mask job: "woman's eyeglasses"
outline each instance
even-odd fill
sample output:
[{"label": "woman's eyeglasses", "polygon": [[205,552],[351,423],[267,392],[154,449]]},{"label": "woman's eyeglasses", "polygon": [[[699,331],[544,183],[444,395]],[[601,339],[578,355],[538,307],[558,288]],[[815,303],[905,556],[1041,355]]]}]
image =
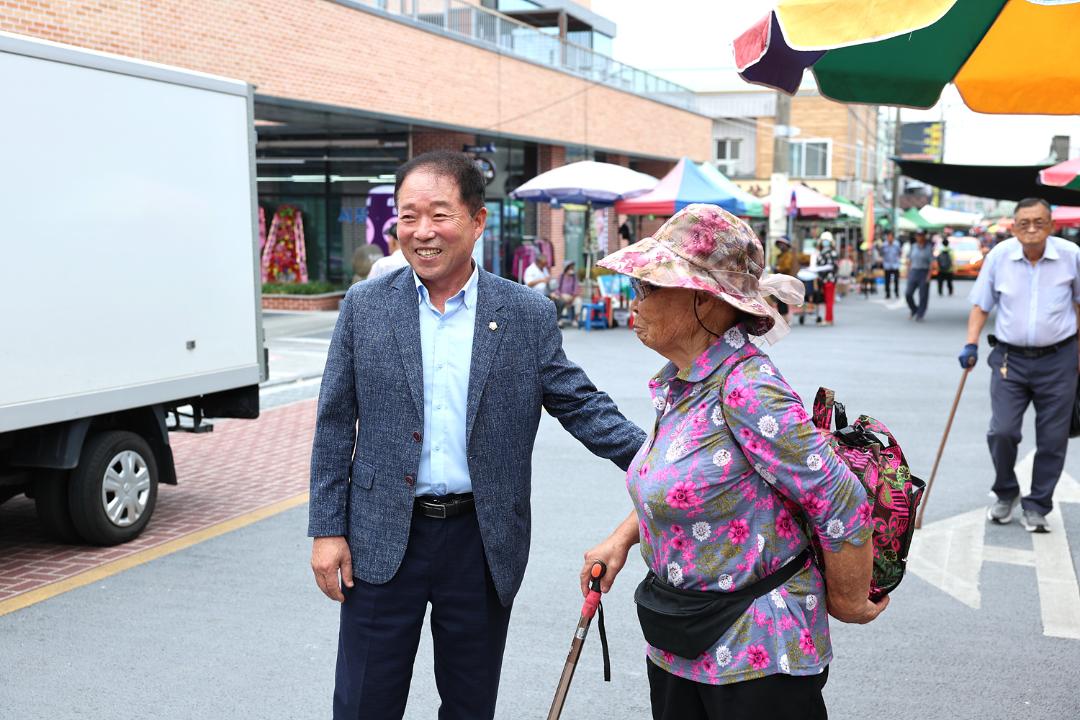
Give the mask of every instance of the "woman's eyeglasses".
[{"label": "woman's eyeglasses", "polygon": [[653,285],[635,278],[630,278],[630,283],[635,295],[635,299],[639,301],[645,299],[648,295],[657,290],[659,286]]}]

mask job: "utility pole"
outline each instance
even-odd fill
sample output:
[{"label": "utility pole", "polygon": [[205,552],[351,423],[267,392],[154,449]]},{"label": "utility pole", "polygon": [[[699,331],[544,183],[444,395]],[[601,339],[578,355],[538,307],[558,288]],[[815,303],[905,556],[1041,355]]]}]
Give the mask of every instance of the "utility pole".
[{"label": "utility pole", "polygon": [[[788,182],[790,171],[790,150],[789,139],[791,132],[790,116],[791,112],[791,97],[785,93],[777,91],[774,119],[774,139],[772,173],[770,181],[770,198],[769,229],[765,251],[766,264],[772,265],[773,251],[777,239],[786,234],[790,235],[788,212],[790,201],[790,188]],[[797,253],[801,251],[792,237],[792,245]]]},{"label": "utility pole", "polygon": [[[890,227],[893,232],[895,237],[899,238],[898,228],[899,210],[900,178],[900,169],[898,164],[894,162],[892,166],[893,173],[892,182],[892,204],[890,220]],[[894,139],[893,156],[898,159],[901,155],[902,145],[900,120],[901,112],[900,107],[895,108],[893,127]]]}]

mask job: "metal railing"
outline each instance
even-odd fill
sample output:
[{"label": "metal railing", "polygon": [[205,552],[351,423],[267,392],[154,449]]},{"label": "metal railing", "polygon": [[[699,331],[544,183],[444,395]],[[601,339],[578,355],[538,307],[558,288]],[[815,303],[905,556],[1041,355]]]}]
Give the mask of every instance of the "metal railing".
[{"label": "metal railing", "polygon": [[695,95],[691,90],[594,51],[482,7],[459,0],[349,0],[346,4],[367,7],[393,17],[402,19],[445,34],[489,46],[500,52],[564,71],[587,80],[645,97],[666,104],[692,111],[696,110]]}]

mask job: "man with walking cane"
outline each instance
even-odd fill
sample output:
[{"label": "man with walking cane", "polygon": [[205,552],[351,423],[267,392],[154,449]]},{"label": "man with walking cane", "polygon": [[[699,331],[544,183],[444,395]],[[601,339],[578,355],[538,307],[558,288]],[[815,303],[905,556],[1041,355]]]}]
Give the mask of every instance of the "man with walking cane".
[{"label": "man with walking cane", "polygon": [[[1064,465],[1080,364],[1077,337],[1077,321],[1080,310],[1080,251],[1075,245],[1052,235],[1051,207],[1044,199],[1030,198],[1018,202],[1014,220],[1015,236],[998,244],[988,255],[969,297],[973,305],[969,316],[967,342],[958,359],[965,370],[976,366],[978,339],[990,311],[996,306],[995,334],[989,335],[992,414],[987,440],[995,469],[993,489],[997,499],[987,512],[989,521],[1000,524],[1010,523],[1016,504],[1022,504],[1022,523],[1029,532],[1050,532],[1046,516],[1052,509],[1052,495]],[[1036,448],[1030,494],[1021,500],[1015,467],[1024,413],[1031,402],[1036,410]]]}]

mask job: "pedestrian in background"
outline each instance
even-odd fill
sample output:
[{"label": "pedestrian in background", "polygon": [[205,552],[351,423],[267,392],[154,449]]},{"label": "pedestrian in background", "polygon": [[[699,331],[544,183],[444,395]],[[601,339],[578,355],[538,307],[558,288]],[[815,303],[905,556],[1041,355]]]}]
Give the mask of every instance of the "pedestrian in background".
[{"label": "pedestrian in background", "polygon": [[401,250],[397,237],[397,225],[395,222],[384,235],[387,242],[389,254],[375,261],[372,266],[366,279],[371,280],[409,265]]},{"label": "pedestrian in background", "polygon": [[550,296],[556,305],[561,324],[566,308],[570,309],[572,318],[579,317],[582,301],[580,283],[577,276],[575,260],[566,260],[560,277],[555,281],[555,287]]},{"label": "pedestrian in background", "polygon": [[[775,273],[795,277],[799,269],[799,256],[792,247],[789,237],[785,235],[778,238],[775,242],[778,253],[774,269]],[[787,322],[790,311],[790,307],[781,300],[777,300],[777,310],[781,317]]]},{"label": "pedestrian in background", "polygon": [[[599,261],[601,266],[630,275],[637,294],[632,306],[638,340],[669,361],[648,384],[656,416],[651,442],[640,450],[626,476],[634,510],[609,538],[584,554],[583,592],[592,561],[601,560],[609,566],[601,587],[606,590],[625,563],[629,549],[638,542],[653,582],[669,592],[692,595],[692,603],[716,602],[757,584],[756,597],[713,612],[730,614],[730,622],[717,624],[711,618],[687,617],[686,627],[649,632],[646,659],[653,720],[729,719],[822,720],[828,716],[822,694],[832,658],[828,613],[845,622],[865,623],[874,620],[889,603],[868,600],[872,563],[870,508],[863,486],[833,451],[773,362],[752,341],[753,336],[775,341],[770,332],[779,319],[765,299],[767,294],[802,295],[797,279],[776,275],[760,282],[764,257],[760,242],[746,223],[712,205],[689,205],[667,221],[653,236]],[[805,559],[811,531],[822,541],[823,567]],[[673,651],[685,635],[704,650],[687,657]]]},{"label": "pedestrian in background", "polygon": [[549,294],[550,271],[548,268],[548,262],[546,257],[543,253],[538,253],[531,264],[526,268],[523,279],[523,283],[531,289],[546,296]]},{"label": "pedestrian in background", "polygon": [[341,604],[333,717],[339,719],[399,720],[404,714],[420,636],[429,603],[440,718],[479,720],[493,718],[511,607],[525,572],[530,540],[531,451],[544,409],[590,450],[626,469],[645,437],[563,352],[553,304],[548,298],[484,271],[472,261],[472,251],[485,226],[484,177],[467,154],[441,151],[415,157],[397,171],[395,187],[399,240],[410,267],[352,287],[345,297],[331,343],[320,393],[312,454],[308,535],[314,537],[311,564],[321,591]]},{"label": "pedestrian in background", "polygon": [[[919,231],[916,235],[916,241],[910,246],[908,273],[905,298],[910,311],[910,318],[922,322],[928,308],[930,275],[933,259],[933,249],[929,242],[925,232]],[[916,292],[919,296],[918,305],[915,301]]]},{"label": "pedestrian in background", "polygon": [[893,294],[898,298],[900,297],[899,286],[899,273],[901,265],[902,246],[896,239],[893,230],[887,230],[885,242],[881,245],[881,260],[885,278],[885,298],[890,300]]},{"label": "pedestrian in background", "polygon": [[941,242],[941,246],[936,257],[937,263],[937,288],[939,297],[943,296],[944,287],[947,283],[949,296],[953,296],[954,260],[952,252],[949,246],[949,242],[948,238],[943,238]]},{"label": "pedestrian in background", "polygon": [[818,251],[814,257],[811,269],[817,273],[821,284],[825,308],[825,326],[833,326],[834,318],[834,307],[836,294],[837,266],[837,256],[833,246],[833,237],[831,232],[825,231],[819,236]]},{"label": "pedestrian in background", "polygon": [[[1080,248],[1064,239],[1050,235],[1053,226],[1050,205],[1043,199],[1029,198],[1017,203],[1013,228],[1015,236],[997,244],[986,257],[969,298],[973,305],[969,316],[967,342],[959,358],[964,369],[976,366],[979,337],[990,311],[996,307],[995,333],[989,336],[992,414],[987,439],[996,474],[992,489],[997,498],[988,511],[988,520],[1000,524],[1010,523],[1018,502],[1022,507],[1022,523],[1029,532],[1049,532],[1046,516],[1053,508],[1052,496],[1064,466],[1080,362],[1077,339],[1077,316],[1080,311]],[[1033,465],[1030,495],[1022,498],[1015,470],[1024,414],[1031,403],[1035,406],[1036,451]]]}]

